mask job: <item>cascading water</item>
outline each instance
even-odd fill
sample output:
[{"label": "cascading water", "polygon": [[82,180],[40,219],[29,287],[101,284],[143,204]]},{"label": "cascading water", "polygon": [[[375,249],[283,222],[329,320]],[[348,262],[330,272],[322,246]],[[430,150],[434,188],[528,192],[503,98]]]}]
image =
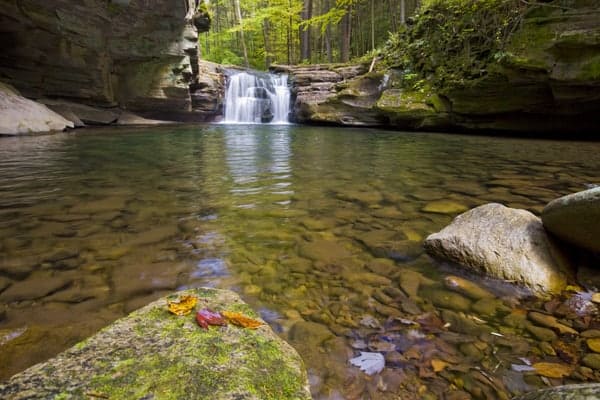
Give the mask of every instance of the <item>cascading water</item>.
[{"label": "cascading water", "polygon": [[224,123],[260,123],[287,124],[290,110],[290,92],[287,81],[287,75],[280,75],[268,74],[254,75],[244,72],[230,75],[225,98],[225,108]]}]

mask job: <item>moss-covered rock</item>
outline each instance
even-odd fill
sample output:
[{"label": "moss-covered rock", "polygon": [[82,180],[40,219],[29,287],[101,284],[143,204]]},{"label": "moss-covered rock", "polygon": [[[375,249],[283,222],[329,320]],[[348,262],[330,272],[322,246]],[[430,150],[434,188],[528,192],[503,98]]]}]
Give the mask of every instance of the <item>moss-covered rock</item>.
[{"label": "moss-covered rock", "polygon": [[[598,23],[599,3],[587,0],[558,0],[531,5],[508,1],[472,2],[473,8],[465,11],[460,1],[446,2],[431,2],[435,7],[421,11],[407,29],[392,36],[384,51],[384,58],[390,67],[381,82],[378,98],[373,101],[373,93],[363,94],[359,102],[360,91],[354,90],[368,75],[354,77],[353,81],[321,80],[307,90],[299,90],[295,110],[298,121],[346,125],[369,124],[401,129],[426,130],[502,131],[532,133],[570,133],[594,135],[600,122],[600,27]],[[322,76],[304,67],[303,76]],[[324,92],[314,89],[327,87],[326,95],[315,95]],[[482,18],[487,23],[471,26]],[[487,18],[493,14],[495,23]]]},{"label": "moss-covered rock", "polygon": [[[170,314],[166,308],[166,298],[162,298],[118,321],[86,340],[46,362],[34,366],[12,377],[6,384],[0,385],[0,397],[15,399],[56,398],[62,399],[91,397],[117,399],[207,399],[310,399],[306,374],[301,359],[293,348],[276,336],[268,326],[264,325],[255,330],[246,329],[231,325],[203,330],[194,321],[193,314],[181,317]],[[199,308],[236,311],[257,318],[254,312],[233,292],[213,289],[193,289],[182,293],[196,295],[199,299]]]}]

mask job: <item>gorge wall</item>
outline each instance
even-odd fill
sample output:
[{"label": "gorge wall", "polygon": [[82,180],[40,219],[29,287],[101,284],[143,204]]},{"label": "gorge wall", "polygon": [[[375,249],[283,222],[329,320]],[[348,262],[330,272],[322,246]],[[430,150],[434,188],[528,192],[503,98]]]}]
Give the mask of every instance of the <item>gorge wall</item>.
[{"label": "gorge wall", "polygon": [[198,0],[87,0],[81,1],[59,0],[0,0],[0,80],[15,87],[26,97],[36,99],[42,98],[61,99],[98,107],[118,107],[156,118],[179,119],[193,110],[190,86],[198,85],[198,69],[197,28],[208,30],[210,18],[198,11]]},{"label": "gorge wall", "polygon": [[486,75],[476,80],[468,80],[451,87],[433,88],[425,84],[417,89],[403,86],[403,71],[392,69],[381,69],[377,72],[366,73],[368,64],[350,70],[340,65],[287,67],[276,67],[275,70],[291,74],[296,95],[293,113],[297,122],[357,126],[378,126],[410,130],[443,130],[505,132],[520,132],[530,134],[563,134],[594,135],[600,125],[600,17],[600,6],[596,1],[572,0],[569,7],[547,6],[526,15],[519,30],[514,33],[502,58],[490,66]]}]

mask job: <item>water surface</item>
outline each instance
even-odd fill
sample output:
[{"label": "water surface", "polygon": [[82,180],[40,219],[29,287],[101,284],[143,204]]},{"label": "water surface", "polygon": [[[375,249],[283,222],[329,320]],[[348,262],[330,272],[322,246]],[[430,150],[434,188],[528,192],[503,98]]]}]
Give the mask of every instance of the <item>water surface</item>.
[{"label": "water surface", "polygon": [[[597,372],[574,361],[575,372],[565,379],[548,379],[510,367],[527,361],[565,362],[555,350],[557,341],[573,347],[579,358],[589,352],[584,342],[561,337],[541,339],[522,322],[533,308],[548,312],[547,303],[516,299],[520,292],[499,283],[469,277],[498,296],[489,305],[445,291],[441,280],[449,274],[461,274],[459,270],[432,260],[421,251],[422,239],[448,224],[460,211],[493,201],[538,213],[549,200],[600,183],[600,144],[433,134],[400,133],[365,129],[345,129],[287,126],[231,125],[84,130],[57,135],[0,138],[0,375],[2,379],[51,356],[129,312],[168,292],[187,287],[212,286],[237,290],[287,340],[297,348],[307,364],[314,398],[437,398],[447,393],[485,398],[502,398],[541,386],[600,379]],[[370,378],[347,362],[362,350],[386,354],[386,369]],[[582,322],[567,315],[562,321],[582,331],[600,326],[595,315]]]}]

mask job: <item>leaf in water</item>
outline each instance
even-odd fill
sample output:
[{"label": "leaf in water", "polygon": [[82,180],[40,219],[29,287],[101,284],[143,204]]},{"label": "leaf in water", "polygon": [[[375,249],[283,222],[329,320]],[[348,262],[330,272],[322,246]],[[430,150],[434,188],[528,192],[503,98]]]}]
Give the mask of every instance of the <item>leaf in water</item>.
[{"label": "leaf in water", "polygon": [[177,300],[172,301],[167,299],[168,310],[172,313],[179,316],[188,315],[197,304],[197,297],[190,295],[186,295],[181,297]]},{"label": "leaf in water", "polygon": [[528,372],[537,370],[534,367],[527,365],[511,364],[511,368],[513,371],[520,372]]},{"label": "leaf in water", "polygon": [[257,320],[247,317],[240,313],[227,311],[223,311],[221,314],[231,323],[245,328],[251,329],[255,329],[264,324]]},{"label": "leaf in water", "polygon": [[223,318],[220,313],[212,311],[208,309],[202,309],[197,312],[196,316],[196,320],[199,326],[205,329],[208,329],[208,326],[211,325],[215,326],[216,325],[221,326],[226,325],[226,321]]},{"label": "leaf in water", "polygon": [[560,358],[562,360],[567,363],[572,365],[576,364],[579,360],[578,353],[578,348],[571,344],[566,344],[568,343],[558,340],[557,340],[552,343],[552,346],[556,353]]},{"label": "leaf in water", "polygon": [[376,319],[371,315],[366,314],[364,315],[363,315],[360,321],[360,324],[366,327],[370,328],[379,329],[381,326],[378,320]]},{"label": "leaf in water", "polygon": [[431,362],[432,367],[434,371],[434,372],[438,372],[442,371],[449,365],[447,362],[437,359],[432,359]]},{"label": "leaf in water", "polygon": [[392,343],[384,340],[380,340],[379,338],[373,338],[375,339],[369,341],[368,346],[369,350],[370,350],[378,352],[388,352],[396,350],[396,346]]},{"label": "leaf in water", "polygon": [[383,355],[379,353],[369,352],[360,352],[360,356],[354,358],[350,360],[351,364],[358,367],[368,375],[372,375],[381,372],[385,366],[385,360]]},{"label": "leaf in water", "polygon": [[573,368],[568,365],[559,363],[543,362],[535,363],[534,362],[533,367],[538,374],[545,377],[554,378],[562,378],[571,374]]},{"label": "leaf in water", "polygon": [[355,349],[362,350],[367,348],[367,345],[365,341],[361,339],[358,339],[353,341],[349,344]]}]

